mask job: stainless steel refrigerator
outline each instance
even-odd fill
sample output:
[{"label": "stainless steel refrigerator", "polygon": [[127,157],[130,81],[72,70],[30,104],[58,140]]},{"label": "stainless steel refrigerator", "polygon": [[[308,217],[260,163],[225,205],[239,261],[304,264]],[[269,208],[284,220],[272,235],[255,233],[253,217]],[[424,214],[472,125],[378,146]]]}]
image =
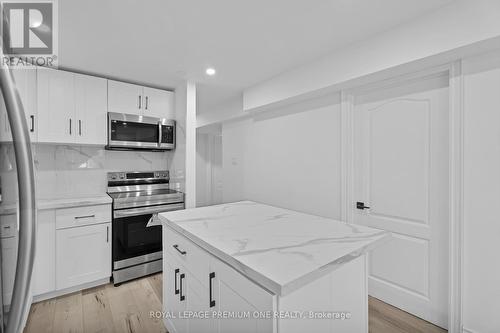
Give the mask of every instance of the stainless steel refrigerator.
[{"label": "stainless steel refrigerator", "polygon": [[[0,268],[0,333],[15,333],[22,332],[27,313],[31,304],[30,285],[32,274],[35,252],[36,218],[34,168],[30,139],[23,106],[19,97],[12,74],[7,66],[1,61],[0,66],[0,87],[8,116],[13,140],[12,144],[15,156],[17,176],[18,198],[18,229],[16,233],[17,261],[12,262],[12,273],[14,277],[9,309],[4,308],[2,285],[2,278],[5,279],[5,271]],[[15,189],[7,189],[0,186],[0,191],[12,191]],[[2,251],[0,246],[0,258],[2,258]]]}]

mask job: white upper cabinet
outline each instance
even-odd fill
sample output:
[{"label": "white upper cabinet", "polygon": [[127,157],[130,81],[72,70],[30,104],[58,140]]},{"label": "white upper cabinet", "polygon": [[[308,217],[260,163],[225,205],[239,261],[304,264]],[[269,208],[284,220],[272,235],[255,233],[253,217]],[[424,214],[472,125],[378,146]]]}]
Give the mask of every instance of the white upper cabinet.
[{"label": "white upper cabinet", "polygon": [[173,92],[157,89],[145,87],[143,89],[144,108],[143,106],[143,115],[148,116],[163,118],[168,118],[172,119],[174,116],[174,94]]},{"label": "white upper cabinet", "polygon": [[69,72],[40,68],[39,67],[37,85],[38,93],[38,141],[49,143],[72,143],[75,139],[75,99],[74,74]]},{"label": "white upper cabinet", "polygon": [[68,72],[48,69],[38,69],[38,78],[37,82],[38,94],[38,141],[46,143],[69,143],[106,145],[107,80],[101,78]]},{"label": "white upper cabinet", "polygon": [[[36,93],[37,74],[35,69],[14,69],[12,71],[17,89],[19,93],[24,109],[31,141],[36,143],[38,129],[37,122],[38,118],[37,116]],[[3,97],[0,92],[0,96],[2,100],[0,103],[0,141],[12,141],[12,136],[8,118]]]},{"label": "white upper cabinet", "polygon": [[108,80],[108,112],[114,112],[132,114],[141,114],[144,103],[142,95],[143,91],[143,87],[137,85],[116,81]]},{"label": "white upper cabinet", "polygon": [[[19,69],[13,71],[17,87],[25,110],[28,129],[32,142],[98,145],[105,145],[107,141],[107,111],[140,115],[162,118],[174,118],[174,96],[173,92],[105,79],[97,77],[52,69],[40,67],[36,69]],[[12,135],[3,98],[0,102],[0,142],[12,141]]]},{"label": "white upper cabinet", "polygon": [[75,142],[83,144],[88,144],[105,145],[107,137],[106,127],[107,123],[107,80],[102,78],[78,74],[75,74],[75,117],[76,121],[75,126]]},{"label": "white upper cabinet", "polygon": [[116,81],[108,80],[108,112],[114,112],[132,114],[162,118],[173,118],[174,114],[174,92],[157,89],[126,83]]}]

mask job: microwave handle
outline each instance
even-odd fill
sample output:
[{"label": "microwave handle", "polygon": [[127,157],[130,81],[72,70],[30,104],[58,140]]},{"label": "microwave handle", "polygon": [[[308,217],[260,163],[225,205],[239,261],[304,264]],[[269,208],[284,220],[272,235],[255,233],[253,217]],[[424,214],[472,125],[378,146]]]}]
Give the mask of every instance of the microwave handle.
[{"label": "microwave handle", "polygon": [[158,147],[161,147],[162,145],[162,123],[160,122],[158,122],[158,132],[159,136]]}]

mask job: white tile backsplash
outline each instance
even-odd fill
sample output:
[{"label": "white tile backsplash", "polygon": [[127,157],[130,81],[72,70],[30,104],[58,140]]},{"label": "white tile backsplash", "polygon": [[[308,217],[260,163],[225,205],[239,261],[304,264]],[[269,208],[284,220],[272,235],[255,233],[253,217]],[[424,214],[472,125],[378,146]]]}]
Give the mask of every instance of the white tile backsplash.
[{"label": "white tile backsplash", "polygon": [[[112,151],[106,150],[102,147],[57,145],[33,145],[33,151],[36,174],[35,174],[37,194],[38,199],[52,199],[70,197],[83,197],[95,195],[102,195],[106,190],[106,173],[112,171],[139,171],[168,170],[172,163],[173,152]],[[3,203],[10,203],[15,202],[17,198],[17,181],[15,167],[15,156],[12,144],[1,144],[0,149],[0,175],[2,182]],[[183,189],[183,183],[183,170],[171,170],[172,187]]]}]

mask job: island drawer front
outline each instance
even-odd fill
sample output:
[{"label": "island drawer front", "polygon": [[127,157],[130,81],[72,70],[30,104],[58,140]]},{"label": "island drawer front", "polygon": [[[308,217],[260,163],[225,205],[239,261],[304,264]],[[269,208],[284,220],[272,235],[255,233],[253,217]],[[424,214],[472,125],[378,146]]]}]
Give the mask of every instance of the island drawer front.
[{"label": "island drawer front", "polygon": [[188,239],[169,228],[168,228],[164,234],[164,245],[170,257],[171,257],[182,265],[187,270],[201,283],[205,286],[208,286],[209,276],[209,264],[211,256]]},{"label": "island drawer front", "polygon": [[62,229],[82,226],[102,223],[106,223],[111,222],[111,207],[108,203],[103,205],[97,205],[78,207],[59,209],[56,210],[56,229]]}]

